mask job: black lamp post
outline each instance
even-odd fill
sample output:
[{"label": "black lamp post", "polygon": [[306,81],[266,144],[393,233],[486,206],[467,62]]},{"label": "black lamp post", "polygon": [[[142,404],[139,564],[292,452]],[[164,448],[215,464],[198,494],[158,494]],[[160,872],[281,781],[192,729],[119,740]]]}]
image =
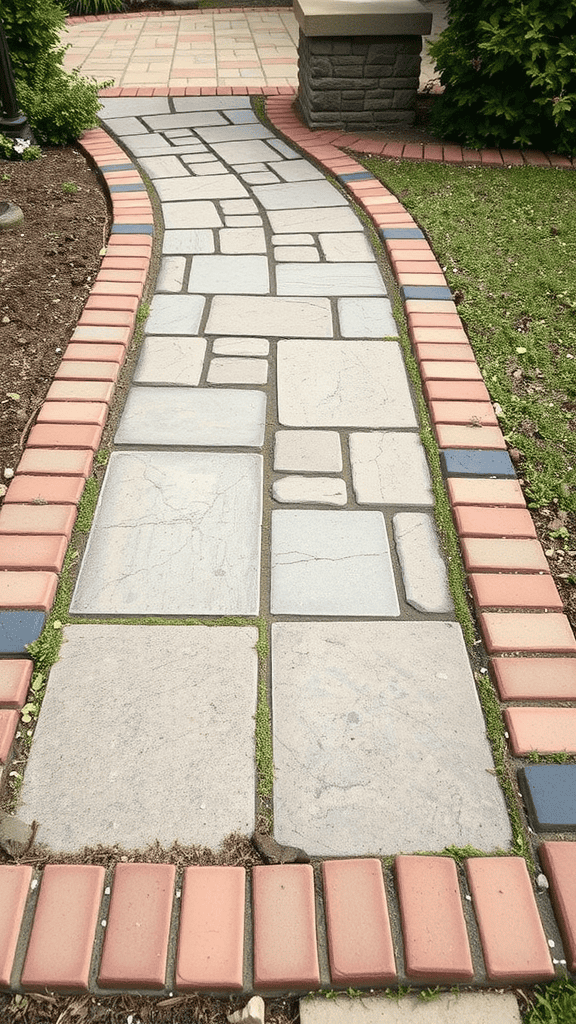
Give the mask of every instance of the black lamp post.
[{"label": "black lamp post", "polygon": [[34,146],[36,142],[25,115],[18,109],[14,79],[6,36],[3,25],[0,19],[0,131],[12,140],[22,139]]}]

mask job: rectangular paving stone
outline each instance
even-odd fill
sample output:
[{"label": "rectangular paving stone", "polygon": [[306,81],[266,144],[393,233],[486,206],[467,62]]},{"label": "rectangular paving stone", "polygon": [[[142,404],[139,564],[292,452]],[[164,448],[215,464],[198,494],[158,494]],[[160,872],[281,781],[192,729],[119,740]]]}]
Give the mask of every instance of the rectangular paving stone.
[{"label": "rectangular paving stone", "polygon": [[153,297],[145,328],[147,334],[172,335],[197,335],[206,300],[202,295],[169,295],[157,294]]},{"label": "rectangular paving stone", "polygon": [[199,989],[222,990],[237,990],[243,987],[244,926],[246,874],[243,867],[193,867],[185,868],[183,881],[177,957],[175,971],[175,985],[178,991],[195,991]]},{"label": "rectangular paving stone", "polygon": [[288,334],[298,337],[329,338],[332,333],[332,313],[329,299],[316,297],[302,298],[267,296],[240,296],[216,295],[212,302],[205,330],[207,334],[250,335],[256,331],[264,337],[282,337]]},{"label": "rectangular paving stone", "polygon": [[307,864],[290,864],[277,866],[257,866],[253,868],[252,877],[253,922],[254,932],[254,983],[257,988],[278,989],[287,988],[291,990],[317,988],[320,982],[316,933],[313,867]]},{"label": "rectangular paving stone", "polygon": [[219,227],[223,224],[217,209],[213,202],[199,200],[197,201],[182,201],[166,202],[162,204],[162,211],[165,229],[198,229]]},{"label": "rectangular paving stone", "polygon": [[490,653],[518,653],[525,652],[567,654],[576,654],[576,642],[568,618],[558,613],[484,612],[479,615],[479,622],[487,648]]},{"label": "rectangular paving stone", "polygon": [[271,614],[398,616],[399,609],[387,535],[383,515],[379,512],[300,510],[276,510],[272,514],[271,567]]},{"label": "rectangular paving stone", "polygon": [[276,268],[277,294],[282,295],[330,295],[377,296],[386,294],[386,289],[379,270],[376,263],[322,263],[311,266],[307,263],[290,263],[281,265]]},{"label": "rectangular paving stone", "polygon": [[520,983],[526,980],[546,980],[555,976],[546,937],[540,919],[525,861],[520,857],[480,857],[466,860],[466,870],[480,934],[488,979],[499,984]]},{"label": "rectangular paving stone", "polygon": [[510,746],[514,756],[527,756],[534,750],[542,754],[549,754],[562,751],[572,754],[576,753],[576,708],[524,707],[513,707],[504,709],[505,722],[510,738]]},{"label": "rectangular paving stone", "polygon": [[416,420],[400,346],[394,342],[383,344],[375,339],[338,341],[298,340],[280,340],[277,347],[278,409],[280,423],[285,426],[306,427],[416,427]]},{"label": "rectangular paving stone", "polygon": [[1,659],[0,664],[0,706],[5,708],[20,709],[24,704],[32,676],[33,661],[25,659]]},{"label": "rectangular paving stone", "polygon": [[400,564],[407,602],[418,611],[437,614],[453,612],[454,608],[449,588],[446,568],[432,516],[426,513],[412,512],[405,512],[394,515],[393,522],[395,544]]},{"label": "rectangular paving stone", "polygon": [[358,232],[361,223],[356,215],[349,206],[332,206],[300,209],[268,211],[268,218],[273,232],[278,234],[286,232],[290,233],[331,231],[336,232]]},{"label": "rectangular paving stone", "polygon": [[364,433],[350,432],[349,439],[353,486],[357,503],[364,504],[416,505],[432,506],[434,502],[430,475],[423,446],[417,433],[386,431],[373,431]]},{"label": "rectangular paving stone", "polygon": [[267,256],[262,255],[197,255],[193,256],[188,288],[188,292],[200,292],[206,294],[268,294],[270,287]]},{"label": "rectangular paving stone", "polygon": [[[262,456],[249,454],[145,451],[112,453],[71,605],[73,614],[196,615],[249,615],[258,613],[259,598]],[[227,398],[223,390],[213,394]]]},{"label": "rectangular paving stone", "polygon": [[228,338],[224,337],[215,339],[212,346],[212,350],[215,355],[230,356],[268,357],[270,346],[269,340],[262,338]]},{"label": "rectangular paving stone", "polygon": [[[251,627],[98,624],[65,626],[61,658],[51,670],[51,677],[22,792],[22,816],[40,821],[39,839],[55,851],[79,851],[86,845],[118,843],[128,849],[142,849],[156,841],[167,848],[175,841],[218,848],[231,830],[250,835],[254,827],[254,713],[257,685],[256,629]],[[54,943],[54,956],[58,957],[59,945]],[[233,665],[234,686],[229,685]]]},{"label": "rectangular paving stone", "polygon": [[151,115],[143,114],[142,119],[147,126],[154,131],[162,131],[166,129],[212,126],[221,126],[226,125],[225,119],[215,110],[205,111],[193,110],[183,112]]},{"label": "rectangular paving stone", "polygon": [[394,982],[397,975],[381,862],[375,858],[334,861],[323,861],[322,868],[331,978],[334,985],[375,985],[379,986]]},{"label": "rectangular paving stone", "polygon": [[576,659],[559,657],[547,658],[492,658],[491,669],[502,700],[545,700],[576,701]]},{"label": "rectangular paving stone", "polygon": [[272,497],[276,502],[288,504],[313,504],[343,506],[347,504],[347,491],[345,481],[331,477],[314,476],[314,477],[294,475],[277,478],[273,483],[272,490]]},{"label": "rectangular paving stone", "polygon": [[518,779],[528,812],[530,822],[535,832],[576,832],[576,764],[542,764],[540,765],[528,765],[518,771]]},{"label": "rectangular paving stone", "polygon": [[277,152],[265,142],[258,139],[240,141],[222,141],[214,142],[210,147],[224,160],[230,164],[236,164],[265,161],[277,160]]},{"label": "rectangular paving stone", "polygon": [[168,178],[181,178],[189,176],[189,171],[176,156],[168,155],[141,157],[140,163],[145,172],[152,180]]},{"label": "rectangular paving stone", "polygon": [[[273,137],[273,132],[263,124],[259,123],[254,125],[241,125],[235,126],[227,125],[220,127],[198,127],[196,134],[206,142],[210,144],[225,142],[249,142]],[[247,162],[252,162],[253,157],[249,157]]]},{"label": "rectangular paving stone", "polygon": [[[374,253],[366,236],[362,231],[354,234],[348,233],[343,236],[338,233],[320,233],[319,240],[325,258],[330,262],[366,262],[374,259]],[[290,163],[287,167],[293,167]]]},{"label": "rectangular paving stone", "polygon": [[115,865],[111,896],[97,985],[103,988],[160,989],[165,986],[169,936],[176,869],[172,864],[136,863],[119,863]]},{"label": "rectangular paving stone", "polygon": [[474,972],[455,862],[449,857],[399,856],[394,860],[401,912],[406,974],[417,981],[443,984],[470,981],[474,976]]},{"label": "rectangular paving stone", "polygon": [[247,197],[249,194],[245,187],[234,174],[221,174],[220,175],[179,177],[172,178],[158,179],[155,184],[156,191],[161,202],[173,202],[177,200],[212,200]]},{"label": "rectangular paving stone", "polygon": [[0,765],[6,764],[8,760],[13,742],[20,720],[20,715],[19,710],[0,708]]},{"label": "rectangular paving stone", "polygon": [[255,196],[267,211],[284,210],[301,210],[302,207],[317,208],[347,206],[348,200],[331,183],[324,179],[320,181],[298,182],[292,182],[272,185],[254,186],[252,190]]},{"label": "rectangular paving stone", "polygon": [[44,535],[53,534],[61,534],[70,537],[76,517],[76,510],[70,505],[47,505],[9,504],[3,506],[0,512],[0,534]]},{"label": "rectangular paving stone", "polygon": [[207,254],[214,252],[214,232],[209,229],[185,229],[183,230],[166,230],[163,239],[162,250],[164,254],[194,254],[198,253]]},{"label": "rectangular paving stone", "polygon": [[300,999],[300,1014],[301,1024],[522,1024],[516,996],[511,992],[478,991],[471,992],[439,993],[433,1000],[424,1002],[420,995],[404,995],[399,998],[390,998],[389,994],[363,994],[361,999],[352,999],[347,994],[328,999],[318,998],[312,999],[306,998]]},{"label": "rectangular paving stone", "polygon": [[[272,676],[275,770],[274,803],[275,837],[279,842],[299,846],[311,856],[380,856],[396,851],[443,850],[446,845],[471,843],[484,849],[508,845],[511,835],[505,804],[493,772],[493,764],[475,684],[459,624],[440,621],[314,622],[292,621],[272,625]],[[410,778],[410,814],[406,814],[406,777]]]},{"label": "rectangular paving stone", "polygon": [[398,329],[392,313],[390,299],[361,295],[356,297],[339,298],[337,302],[341,333],[344,338],[398,337]]},{"label": "rectangular paving stone", "polygon": [[473,450],[448,449],[440,452],[441,463],[445,476],[498,477],[516,477],[513,464],[507,451]]},{"label": "rectangular paving stone", "polygon": [[563,940],[568,970],[573,973],[576,969],[576,842],[543,842],[538,851],[542,866],[549,880],[551,898]]},{"label": "rectangular paving stone", "polygon": [[2,910],[0,917],[0,987],[9,989],[17,943],[27,898],[32,878],[32,867],[25,865],[15,865],[3,864],[0,868],[0,903]]},{"label": "rectangular paving stone", "polygon": [[228,254],[241,254],[266,253],[266,239],[265,234],[262,228],[222,228],[219,233],[220,249],[221,253]]},{"label": "rectangular paving stone", "polygon": [[268,363],[266,359],[250,358],[240,358],[227,357],[223,358],[213,358],[210,363],[207,378],[207,383],[218,384],[266,384],[268,375]]},{"label": "rectangular paving stone", "polygon": [[[167,97],[133,96],[135,97],[102,97],[100,101],[102,106],[99,112],[99,118],[107,123],[125,116],[137,117],[143,114],[160,113],[169,113],[169,102]],[[109,125],[114,132],[114,124]]]},{"label": "rectangular paving stone", "polygon": [[96,865],[60,865],[48,864],[44,869],[29,942],[21,978],[21,987],[34,991],[46,989],[61,991],[87,991],[92,953],[105,875],[104,868]]},{"label": "rectangular paving stone", "polygon": [[115,436],[116,444],[166,446],[238,446],[259,447],[263,445],[266,410],[266,396],[262,391],[219,389],[206,389],[138,386],[130,391]]},{"label": "rectangular paving stone", "polygon": [[310,162],[304,159],[295,159],[290,161],[276,162],[271,165],[271,169],[281,178],[287,182],[316,180],[324,177],[321,171]]},{"label": "rectangular paving stone", "polygon": [[138,363],[133,378],[134,382],[144,384],[166,384],[182,386],[198,386],[201,377],[206,349],[206,338],[178,336],[159,336],[147,336],[143,343]]}]

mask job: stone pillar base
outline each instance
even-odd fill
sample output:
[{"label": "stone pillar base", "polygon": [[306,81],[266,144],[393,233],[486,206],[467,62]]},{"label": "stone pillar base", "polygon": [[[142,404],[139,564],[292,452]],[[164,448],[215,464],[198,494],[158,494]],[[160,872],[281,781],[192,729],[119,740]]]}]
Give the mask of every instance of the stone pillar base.
[{"label": "stone pillar base", "polygon": [[344,130],[369,132],[396,125],[410,125],[414,122],[416,98],[419,80],[422,37],[418,35],[362,36],[307,36],[300,29],[299,46],[299,108],[309,128],[336,128]]}]

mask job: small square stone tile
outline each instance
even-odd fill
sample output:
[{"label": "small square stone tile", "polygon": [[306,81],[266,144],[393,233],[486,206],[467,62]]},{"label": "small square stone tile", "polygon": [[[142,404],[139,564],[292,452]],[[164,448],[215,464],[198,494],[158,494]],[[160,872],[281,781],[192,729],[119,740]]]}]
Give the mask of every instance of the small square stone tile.
[{"label": "small square stone tile", "polygon": [[280,510],[272,512],[271,573],[271,614],[397,616],[399,609],[384,519],[380,512]]},{"label": "small square stone tile", "polygon": [[259,447],[263,444],[266,403],[266,396],[260,391],[156,387],[141,386],[130,391],[115,437],[116,444],[145,445],[242,446]]},{"label": "small square stone tile", "polygon": [[234,356],[268,356],[270,347],[269,341],[263,338],[227,338],[215,338],[212,348],[213,353],[217,355]]},{"label": "small square stone tile", "polygon": [[225,357],[223,358],[213,358],[210,363],[207,378],[208,383],[213,384],[266,384],[268,375],[268,360],[253,358],[243,358]]},{"label": "small square stone tile", "polygon": [[[416,505],[432,506],[434,502],[430,475],[423,446],[417,434],[406,432],[385,432],[376,431],[368,433],[351,433],[349,437],[353,484],[357,502],[363,504]],[[410,470],[405,472],[408,465]]]},{"label": "small square stone tile", "polygon": [[162,250],[164,254],[176,254],[213,253],[215,248],[213,231],[208,229],[187,229],[183,230],[168,230],[164,233]]},{"label": "small square stone tile", "polygon": [[272,242],[273,246],[312,246],[314,243],[314,239],[312,235],[307,233],[301,233],[297,234],[288,234],[272,235]]},{"label": "small square stone tile", "polygon": [[429,613],[453,613],[453,604],[450,594],[445,563],[441,553],[438,538],[432,517],[425,513],[406,512],[396,514],[393,518],[394,537],[408,603],[419,611]]},{"label": "small square stone tile", "polygon": [[209,294],[267,294],[269,290],[268,262],[266,256],[252,255],[223,255],[218,254],[210,256],[193,256],[188,287],[188,291]]},{"label": "small square stone tile", "polygon": [[360,341],[283,340],[277,346],[278,399],[279,418],[282,425],[300,427],[417,427],[405,368],[399,346],[393,342],[383,343],[368,339]]},{"label": "small square stone tile", "polygon": [[374,253],[364,233],[323,233],[319,234],[319,240],[326,259],[330,262],[366,262],[374,259]]},{"label": "small square stone tile", "polygon": [[145,327],[147,334],[153,334],[170,336],[179,335],[184,335],[188,336],[197,334],[206,300],[203,295],[170,295],[156,294],[152,300],[149,317],[146,322]]},{"label": "small square stone tile", "polygon": [[536,832],[576,832],[576,764],[545,764],[543,765],[529,765],[521,769],[518,774],[520,784],[527,806],[531,824]]},{"label": "small square stone tile", "polygon": [[27,646],[39,638],[44,626],[46,615],[44,611],[34,610],[5,610],[0,605],[0,654],[27,654]]},{"label": "small square stone tile", "polygon": [[342,471],[342,455],[340,437],[336,431],[302,431],[298,430],[288,431],[279,430],[275,434],[274,469],[278,471],[309,472],[330,472],[337,473]]},{"label": "small square stone tile", "polygon": [[322,263],[315,266],[295,264],[280,266],[276,269],[277,291],[278,295],[294,295],[377,296],[386,294],[386,289],[379,270],[376,263]]},{"label": "small square stone tile", "polygon": [[332,333],[332,314],[329,298],[317,298],[301,299],[293,297],[259,296],[240,296],[216,295],[212,302],[207,324],[205,329],[207,334],[249,335],[253,332],[256,325],[263,336],[274,337],[283,337],[287,334],[297,337],[329,338]]},{"label": "small square stone tile", "polygon": [[201,377],[206,349],[206,339],[199,337],[147,336],[144,341],[134,376],[134,382],[142,384],[166,384],[184,386],[198,386]]},{"label": "small square stone tile", "polygon": [[173,229],[177,230],[221,227],[222,221],[214,202],[205,201],[179,202],[166,202],[162,204],[162,212],[166,230]]},{"label": "small square stone tile", "polygon": [[362,296],[338,299],[338,312],[342,337],[346,338],[353,337],[357,338],[366,337],[398,337],[398,329],[392,313],[392,308],[389,299]]},{"label": "small square stone tile", "polygon": [[300,504],[316,504],[344,506],[347,502],[347,494],[345,482],[337,478],[314,476],[302,476],[294,475],[274,480],[272,494],[274,500],[281,503]]},{"label": "small square stone tile", "polygon": [[542,754],[562,752],[572,755],[576,752],[576,708],[524,707],[513,707],[504,709],[505,722],[509,733],[512,753],[519,757],[527,757],[532,750]]},{"label": "small square stone tile", "polygon": [[266,253],[266,240],[264,232],[262,228],[224,228],[219,231],[220,247],[221,254],[243,254]]},{"label": "small square stone tile", "polygon": [[514,466],[507,451],[493,451],[448,449],[440,453],[442,466],[446,476],[495,477],[516,477]]}]

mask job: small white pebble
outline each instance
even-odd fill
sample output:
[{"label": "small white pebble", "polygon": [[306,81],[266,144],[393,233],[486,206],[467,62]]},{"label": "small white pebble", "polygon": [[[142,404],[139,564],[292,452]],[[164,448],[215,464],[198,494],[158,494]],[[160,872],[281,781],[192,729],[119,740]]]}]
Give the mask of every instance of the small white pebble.
[{"label": "small white pebble", "polygon": [[109,895],[111,891],[111,888],[108,886],[107,886],[104,891],[106,895]]},{"label": "small white pebble", "polygon": [[469,895],[465,895],[465,899],[468,901],[471,901],[471,896]]},{"label": "small white pebble", "polygon": [[104,929],[107,925],[107,920],[105,919],[104,918],[101,922],[101,925]]},{"label": "small white pebble", "polygon": [[539,888],[546,890],[549,888],[548,878],[543,873],[539,873],[536,879],[537,884]]},{"label": "small white pebble", "polygon": [[558,960],[553,958],[552,961],[552,963],[555,965],[557,965],[561,962]]},{"label": "small white pebble", "polygon": [[4,474],[3,474],[5,479],[12,479],[14,475],[14,469],[12,468],[8,468],[8,467],[4,469]]},{"label": "small white pebble", "polygon": [[509,739],[509,734],[506,730],[504,733],[505,738],[508,739]]},{"label": "small white pebble", "polygon": [[33,879],[31,883],[31,889],[34,890],[38,885],[38,881],[37,879]]},{"label": "small white pebble", "polygon": [[200,808],[201,809],[203,810],[206,809],[206,805],[205,803],[201,803]]},{"label": "small white pebble", "polygon": [[176,893],[176,897],[178,900],[181,896],[181,890],[177,890]]},{"label": "small white pebble", "polygon": [[548,939],[548,944],[550,948],[554,948],[555,947],[555,943],[554,940],[550,939]]}]

